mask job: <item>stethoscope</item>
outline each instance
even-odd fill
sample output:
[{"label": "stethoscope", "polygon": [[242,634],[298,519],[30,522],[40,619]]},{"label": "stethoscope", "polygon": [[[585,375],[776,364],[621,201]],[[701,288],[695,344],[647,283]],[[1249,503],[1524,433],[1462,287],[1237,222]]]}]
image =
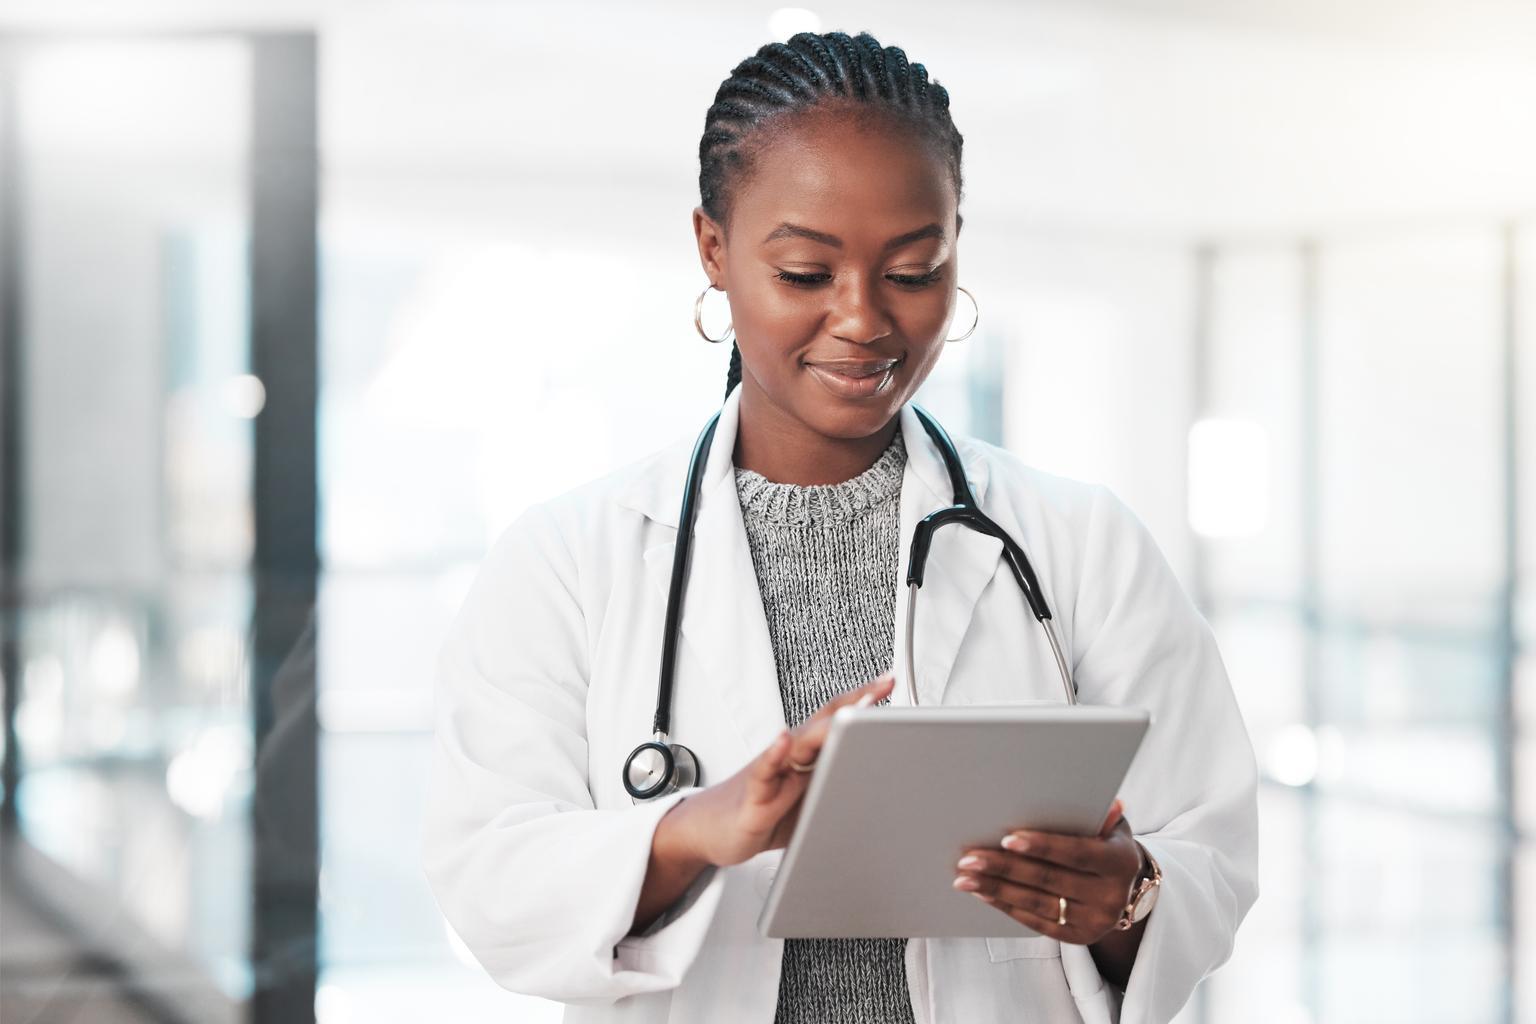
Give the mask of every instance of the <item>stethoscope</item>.
[{"label": "stethoscope", "polygon": [[[638,746],[625,760],[623,784],[635,803],[652,800],[700,783],[698,759],[686,745],[668,742],[672,685],[676,659],[678,631],[702,475],[719,418],[717,411],[699,435],[689,465],[682,503],[666,608],[657,706],[653,723],[653,739]],[[948,435],[930,414],[915,404],[911,408],[940,451],[954,493],[952,505],[927,515],[914,528],[907,575],[908,605],[905,635],[906,686],[910,705],[917,706],[914,653],[914,629],[917,594],[922,585],[933,534],[942,527],[956,522],[1002,541],[1004,557],[1036,620],[1043,626],[1054,656],[1068,703],[1076,704],[1077,690],[1035,573],[1022,547],[981,511],[963,471],[960,457]]]}]

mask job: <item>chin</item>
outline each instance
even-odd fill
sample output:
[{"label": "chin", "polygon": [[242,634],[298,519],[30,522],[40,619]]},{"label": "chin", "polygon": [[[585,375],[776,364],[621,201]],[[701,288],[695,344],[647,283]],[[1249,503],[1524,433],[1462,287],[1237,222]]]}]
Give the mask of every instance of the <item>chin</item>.
[{"label": "chin", "polygon": [[892,418],[898,414],[906,398],[893,396],[878,402],[842,403],[821,401],[806,411],[804,421],[825,436],[848,440],[869,437],[888,425]]}]

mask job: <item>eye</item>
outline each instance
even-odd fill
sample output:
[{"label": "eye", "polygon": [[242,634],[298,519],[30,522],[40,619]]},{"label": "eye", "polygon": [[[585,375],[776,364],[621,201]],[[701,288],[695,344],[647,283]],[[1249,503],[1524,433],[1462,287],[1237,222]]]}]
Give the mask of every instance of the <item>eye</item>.
[{"label": "eye", "polygon": [[[922,287],[936,282],[942,275],[942,265],[927,273],[917,276],[892,274],[886,277],[893,282],[908,287]],[[812,286],[823,283],[832,276],[826,273],[802,274],[781,270],[774,275],[779,280],[801,286]]]},{"label": "eye", "polygon": [[793,284],[805,286],[819,284],[830,278],[829,274],[822,273],[810,274],[800,274],[781,270],[776,273],[775,278]]},{"label": "eye", "polygon": [[941,277],[943,268],[939,266],[924,274],[916,276],[900,275],[888,275],[889,279],[901,285],[917,287],[925,286],[934,283]]}]

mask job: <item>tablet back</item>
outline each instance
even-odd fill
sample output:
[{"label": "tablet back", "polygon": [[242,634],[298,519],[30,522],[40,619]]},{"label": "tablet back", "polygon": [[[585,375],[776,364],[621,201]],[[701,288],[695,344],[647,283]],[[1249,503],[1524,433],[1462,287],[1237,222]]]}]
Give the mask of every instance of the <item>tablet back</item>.
[{"label": "tablet back", "polygon": [[1043,703],[1036,705],[844,708],[836,712],[796,825],[759,920],[761,933],[770,937],[988,937],[1038,934],[971,895],[952,888],[958,859],[969,846],[997,846],[1005,832],[1018,828],[1091,835],[1100,827],[1151,721],[1144,709]]}]

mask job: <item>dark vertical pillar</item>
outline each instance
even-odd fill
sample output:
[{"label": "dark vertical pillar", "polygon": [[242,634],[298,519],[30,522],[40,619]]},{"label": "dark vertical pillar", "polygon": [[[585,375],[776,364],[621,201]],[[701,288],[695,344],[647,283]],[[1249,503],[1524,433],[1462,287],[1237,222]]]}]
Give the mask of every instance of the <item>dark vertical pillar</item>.
[{"label": "dark vertical pillar", "polygon": [[308,33],[255,36],[252,43],[253,133],[251,148],[250,325],[251,371],[263,382],[267,402],[255,421],[254,494],[255,534],[251,693],[258,762],[253,802],[254,900],[251,955],[257,983],[250,1018],[256,1024],[313,1021],[317,972],[318,806],[313,613],[317,581],[317,461],[318,337],[316,41]]},{"label": "dark vertical pillar", "polygon": [[1519,311],[1518,228],[1511,222],[1501,231],[1502,275],[1500,286],[1501,314],[1501,373],[1499,398],[1504,498],[1500,528],[1503,552],[1502,578],[1496,614],[1498,708],[1494,726],[1498,796],[1500,808],[1499,852],[1496,908],[1503,956],[1503,999],[1498,1020],[1510,1024],[1516,1020],[1519,945],[1517,880],[1518,834],[1516,823],[1518,777],[1516,770],[1517,713],[1515,689],[1518,593],[1520,576],[1518,411],[1519,371],[1518,359]]},{"label": "dark vertical pillar", "polygon": [[22,322],[20,159],[17,121],[18,55],[13,42],[0,38],[0,675],[4,682],[3,709],[4,755],[0,770],[5,800],[0,809],[0,822],[7,826],[16,824],[16,797],[21,775],[21,754],[15,729],[20,696],[22,661],[20,646],[22,510],[21,464],[22,394],[21,334]]}]

